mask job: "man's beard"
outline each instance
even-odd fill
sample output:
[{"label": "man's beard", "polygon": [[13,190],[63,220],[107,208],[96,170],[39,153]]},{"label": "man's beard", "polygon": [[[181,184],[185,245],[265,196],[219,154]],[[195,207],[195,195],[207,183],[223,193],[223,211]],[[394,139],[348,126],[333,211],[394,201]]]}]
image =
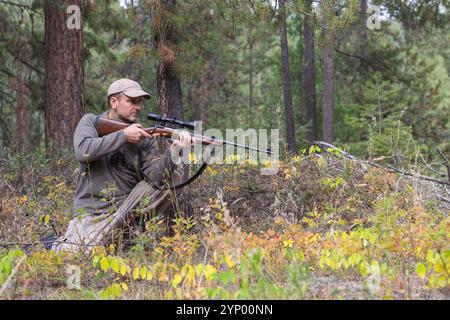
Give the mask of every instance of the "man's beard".
[{"label": "man's beard", "polygon": [[120,120],[123,122],[131,124],[136,123],[136,121],[132,121],[123,117],[120,115],[118,115]]}]

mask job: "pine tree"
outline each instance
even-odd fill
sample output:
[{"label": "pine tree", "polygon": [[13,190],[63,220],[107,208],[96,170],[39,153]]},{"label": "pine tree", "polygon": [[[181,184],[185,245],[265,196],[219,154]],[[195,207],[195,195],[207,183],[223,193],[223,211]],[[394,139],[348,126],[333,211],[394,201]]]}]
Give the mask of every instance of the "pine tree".
[{"label": "pine tree", "polygon": [[295,139],[295,130],[293,110],[292,96],[291,81],[291,76],[289,62],[288,44],[286,26],[285,0],[279,0],[279,14],[280,34],[281,56],[281,61],[283,80],[283,92],[285,111],[286,135],[288,150],[291,154],[296,152]]},{"label": "pine tree", "polygon": [[80,26],[76,19],[83,19],[83,0],[72,1],[76,5],[75,10],[79,10],[79,15],[74,10],[72,24],[68,22],[67,7],[67,2],[63,0],[48,1],[44,2],[45,22],[45,88],[44,94],[46,147],[47,153],[62,149],[68,146],[72,146],[74,132],[79,120],[84,112],[84,72],[83,49],[83,31],[82,20],[79,20]]}]

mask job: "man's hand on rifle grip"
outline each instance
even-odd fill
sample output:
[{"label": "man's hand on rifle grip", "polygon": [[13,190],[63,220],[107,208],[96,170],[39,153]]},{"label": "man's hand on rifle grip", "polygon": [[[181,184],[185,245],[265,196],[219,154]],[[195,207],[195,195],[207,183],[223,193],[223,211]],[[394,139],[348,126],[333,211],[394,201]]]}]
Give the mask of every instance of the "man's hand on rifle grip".
[{"label": "man's hand on rifle grip", "polygon": [[144,131],[142,125],[140,124],[133,124],[128,127],[124,129],[125,138],[127,142],[134,144],[135,144],[139,142],[144,139],[151,137],[151,135]]}]

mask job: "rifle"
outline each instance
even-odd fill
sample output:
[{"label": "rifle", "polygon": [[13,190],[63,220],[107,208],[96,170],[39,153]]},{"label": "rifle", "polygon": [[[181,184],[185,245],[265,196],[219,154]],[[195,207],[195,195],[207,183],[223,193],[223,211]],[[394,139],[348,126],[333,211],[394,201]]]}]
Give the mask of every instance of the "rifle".
[{"label": "rifle", "polygon": [[[109,134],[126,128],[132,124],[129,124],[99,116],[97,116],[95,120],[94,125],[100,137],[104,136]],[[193,137],[204,145],[230,145],[247,149],[261,152],[272,155],[274,153],[270,150],[266,150],[240,144],[202,135],[195,134],[187,132]],[[162,125],[154,125],[154,126],[142,129],[151,135],[156,137],[160,136],[168,138],[172,138],[176,139],[179,138],[179,130],[170,128]],[[171,123],[176,123],[180,125],[184,122],[186,127],[190,127],[192,123],[179,120],[175,122],[174,118],[170,118]],[[169,119],[160,116],[159,120]]]}]

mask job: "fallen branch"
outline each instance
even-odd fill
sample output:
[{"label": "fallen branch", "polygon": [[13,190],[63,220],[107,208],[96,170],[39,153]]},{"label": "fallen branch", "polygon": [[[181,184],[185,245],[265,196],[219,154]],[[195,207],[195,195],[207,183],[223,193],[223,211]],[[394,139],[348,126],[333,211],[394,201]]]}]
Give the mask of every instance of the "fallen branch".
[{"label": "fallen branch", "polygon": [[22,263],[25,260],[26,256],[27,255],[23,255],[15,267],[12,271],[10,275],[6,281],[3,285],[0,290],[0,296],[1,298],[3,294],[6,289],[8,288],[9,284]]},{"label": "fallen branch", "polygon": [[391,165],[387,165],[390,169],[384,167],[379,165],[374,164],[370,162],[366,162],[369,163],[369,164],[382,169],[386,170],[390,172],[399,173],[405,175],[410,176],[424,180],[425,180],[441,184],[448,185],[450,186],[450,181],[446,181],[429,177],[427,176],[422,175],[401,170],[393,167]]},{"label": "fallen branch", "polygon": [[448,198],[441,196],[438,195],[438,197],[437,195],[438,199],[448,203],[450,203],[450,198]]},{"label": "fallen branch", "polygon": [[[363,164],[367,164],[372,166],[378,168],[385,170],[389,172],[398,173],[404,175],[409,176],[423,180],[434,182],[440,184],[450,186],[450,180],[446,181],[414,173],[405,171],[394,167],[388,164],[387,167],[382,166],[377,164],[372,161],[366,161],[360,160],[346,152],[326,142],[320,141],[314,141],[313,143],[319,146],[324,146],[338,150],[342,154],[347,158],[353,161]],[[443,158],[447,160],[447,166],[449,161],[445,158]]]}]

